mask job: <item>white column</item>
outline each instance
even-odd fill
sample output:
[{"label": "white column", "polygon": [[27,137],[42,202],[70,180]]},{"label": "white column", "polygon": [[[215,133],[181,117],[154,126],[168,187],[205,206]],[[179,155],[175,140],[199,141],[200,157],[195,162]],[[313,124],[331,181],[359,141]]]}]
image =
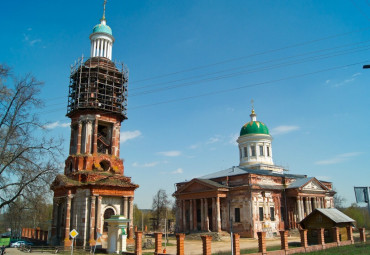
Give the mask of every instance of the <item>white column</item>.
[{"label": "white column", "polygon": [[107,59],[108,55],[108,42],[109,41],[105,40],[105,56]]},{"label": "white column", "polygon": [[99,56],[102,57],[103,57],[104,51],[104,40],[102,39],[100,39],[100,45]]},{"label": "white column", "polygon": [[93,41],[91,41],[91,46],[90,53],[90,57],[93,57]]},{"label": "white column", "polygon": [[100,52],[100,39],[98,39],[97,42],[96,52],[96,56],[99,56]]},{"label": "white column", "polygon": [[108,42],[108,58],[111,59],[112,59],[111,53],[112,51],[112,47],[110,46],[112,46],[111,42]]},{"label": "white column", "polygon": [[217,220],[216,225],[216,231],[220,232],[221,230],[221,221],[220,206],[220,199],[217,195],[216,200],[216,222]]},{"label": "white column", "polygon": [[297,197],[297,206],[298,216],[298,220],[301,221],[303,217],[302,210],[303,212],[302,207],[302,202],[301,197]]},{"label": "white column", "polygon": [[105,49],[106,51],[105,45],[105,41],[106,40],[102,39],[102,57],[105,57]]},{"label": "white column", "polygon": [[97,56],[96,55],[97,43],[95,39],[93,42],[93,57]]}]

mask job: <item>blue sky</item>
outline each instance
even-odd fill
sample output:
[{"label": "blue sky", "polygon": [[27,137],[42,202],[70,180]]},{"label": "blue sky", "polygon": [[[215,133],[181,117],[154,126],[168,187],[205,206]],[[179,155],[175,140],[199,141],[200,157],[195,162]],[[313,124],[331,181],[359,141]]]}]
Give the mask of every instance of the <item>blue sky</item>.
[{"label": "blue sky", "polygon": [[[370,70],[362,70],[362,64],[370,64],[370,6],[366,0],[340,1],[190,1],[133,1],[110,0],[107,5],[106,18],[115,38],[113,58],[124,62],[130,70],[128,108],[128,119],[122,125],[121,157],[125,159],[125,174],[141,187],[136,191],[135,202],[142,208],[150,208],[154,193],[161,188],[172,194],[176,183],[239,164],[239,155],[235,141],[243,124],[249,121],[251,102],[254,98],[257,119],[267,124],[274,138],[272,150],[275,163],[289,169],[290,173],[305,174],[332,181],[339,194],[347,199],[348,204],[354,202],[353,186],[370,185],[369,156],[369,96]],[[15,74],[31,73],[45,83],[42,93],[46,108],[39,110],[42,120],[50,122],[50,136],[62,135],[65,140],[65,157],[67,157],[69,136],[69,119],[65,118],[70,66],[81,55],[90,56],[89,34],[102,16],[102,1],[7,1],[2,4],[2,39],[0,43],[0,61],[12,67]]]}]

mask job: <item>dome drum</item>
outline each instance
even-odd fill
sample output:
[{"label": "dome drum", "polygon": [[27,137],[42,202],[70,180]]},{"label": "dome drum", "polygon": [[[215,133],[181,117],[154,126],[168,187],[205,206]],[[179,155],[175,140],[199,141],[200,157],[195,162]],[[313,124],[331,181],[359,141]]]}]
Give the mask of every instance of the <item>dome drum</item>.
[{"label": "dome drum", "polygon": [[266,125],[256,119],[256,115],[253,108],[251,115],[251,121],[246,123],[241,129],[239,138],[236,140],[239,146],[240,162],[239,166],[252,165],[256,165],[260,164],[267,165],[273,165],[272,152],[271,144],[272,138]]}]

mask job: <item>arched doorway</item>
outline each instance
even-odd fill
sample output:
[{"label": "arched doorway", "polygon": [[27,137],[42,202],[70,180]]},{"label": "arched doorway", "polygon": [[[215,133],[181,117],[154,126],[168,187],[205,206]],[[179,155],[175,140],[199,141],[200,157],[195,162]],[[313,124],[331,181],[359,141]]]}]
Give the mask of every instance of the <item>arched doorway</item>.
[{"label": "arched doorway", "polygon": [[107,208],[104,213],[104,219],[103,232],[108,232],[108,224],[109,223],[105,222],[105,220],[110,218],[111,216],[115,215],[115,211],[111,208]]}]

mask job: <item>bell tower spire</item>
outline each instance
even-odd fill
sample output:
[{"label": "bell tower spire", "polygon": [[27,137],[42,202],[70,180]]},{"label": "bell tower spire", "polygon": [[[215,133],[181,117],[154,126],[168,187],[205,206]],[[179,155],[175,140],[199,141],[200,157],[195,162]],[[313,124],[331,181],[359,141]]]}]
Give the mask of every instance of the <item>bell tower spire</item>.
[{"label": "bell tower spire", "polygon": [[101,19],[100,20],[100,24],[98,24],[93,28],[93,32],[90,36],[91,44],[91,51],[90,56],[93,57],[104,57],[109,59],[110,61],[112,58],[112,47],[114,42],[114,38],[112,34],[112,30],[106,23],[105,13],[106,11],[106,6],[107,0],[104,0],[103,7],[103,15]]},{"label": "bell tower spire", "polygon": [[105,13],[107,0],[104,0],[103,7],[103,14],[102,19],[105,20]]}]

